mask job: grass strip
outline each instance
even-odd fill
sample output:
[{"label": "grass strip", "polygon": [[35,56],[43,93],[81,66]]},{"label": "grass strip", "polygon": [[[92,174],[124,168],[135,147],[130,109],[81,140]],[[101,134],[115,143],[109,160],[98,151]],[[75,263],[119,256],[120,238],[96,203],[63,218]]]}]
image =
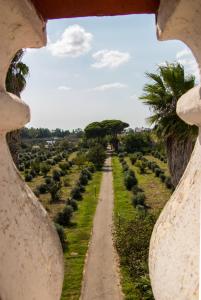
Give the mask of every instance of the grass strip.
[{"label": "grass strip", "polygon": [[[129,192],[126,188],[124,184],[124,176],[121,164],[120,163],[118,157],[112,157],[113,176],[114,198],[114,214],[115,224],[116,224],[122,220],[125,219],[128,221],[133,219],[134,218],[136,214],[136,210],[134,208],[131,203],[131,192]],[[121,277],[121,282],[122,290],[124,294],[125,300],[140,300],[138,293],[138,291],[136,290],[134,282],[127,269],[124,265],[120,265]]]},{"label": "grass strip", "polygon": [[79,207],[78,211],[74,213],[72,220],[72,225],[70,228],[66,228],[65,232],[67,236],[68,244],[68,249],[65,251],[64,256],[65,274],[64,279],[63,290],[61,300],[78,300],[80,296],[83,273],[85,258],[91,234],[92,227],[93,223],[93,219],[95,212],[98,200],[102,175],[102,172],[96,172],[92,179],[86,187],[86,191],[83,195],[83,200],[78,203]]}]

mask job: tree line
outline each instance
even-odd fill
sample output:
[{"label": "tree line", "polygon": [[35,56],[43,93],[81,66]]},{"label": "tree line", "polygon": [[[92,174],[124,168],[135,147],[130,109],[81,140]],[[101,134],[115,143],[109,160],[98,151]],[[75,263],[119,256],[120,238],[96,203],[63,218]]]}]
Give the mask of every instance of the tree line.
[{"label": "tree line", "polygon": [[35,128],[33,127],[29,128],[25,127],[20,130],[20,135],[22,139],[26,139],[45,138],[50,138],[54,137],[63,138],[67,137],[72,136],[79,138],[82,137],[83,133],[82,129],[79,128],[71,131],[67,130],[63,130],[59,128],[57,128],[53,130],[51,130],[47,128]]}]

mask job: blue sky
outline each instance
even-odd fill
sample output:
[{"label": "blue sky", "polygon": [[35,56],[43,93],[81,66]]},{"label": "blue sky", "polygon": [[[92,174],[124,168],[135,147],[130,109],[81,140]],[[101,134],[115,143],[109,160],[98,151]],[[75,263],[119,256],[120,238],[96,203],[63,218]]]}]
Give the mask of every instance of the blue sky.
[{"label": "blue sky", "polygon": [[47,25],[48,43],[47,47],[36,50],[28,50],[24,57],[24,62],[30,67],[30,73],[25,90],[22,95],[23,100],[31,107],[31,121],[28,126],[41,127],[71,129],[79,127],[83,128],[90,122],[116,118],[129,123],[131,127],[146,126],[146,118],[151,114],[148,108],[137,99],[142,93],[143,85],[147,82],[145,72],[155,71],[158,65],[166,61],[171,62],[178,60],[185,65],[187,71],[197,76],[197,69],[196,64],[190,52],[181,41],[171,41],[161,42],[157,41],[155,29],[155,17],[151,15],[133,15],[131,16],[81,18],[49,21]]}]

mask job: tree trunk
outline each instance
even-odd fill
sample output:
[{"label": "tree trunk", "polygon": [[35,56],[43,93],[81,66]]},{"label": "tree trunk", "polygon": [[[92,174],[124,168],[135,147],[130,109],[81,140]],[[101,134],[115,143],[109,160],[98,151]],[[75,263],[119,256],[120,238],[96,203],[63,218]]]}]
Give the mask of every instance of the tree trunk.
[{"label": "tree trunk", "polygon": [[20,135],[20,130],[17,130],[7,133],[6,138],[7,138],[7,142],[11,153],[14,163],[18,166],[18,156],[20,145],[21,138]]},{"label": "tree trunk", "polygon": [[171,136],[167,138],[166,143],[167,160],[170,173],[173,186],[176,187],[178,184],[183,174],[190,159],[192,151],[194,147],[195,141],[195,139],[191,137],[184,139],[185,140],[178,139],[172,136]]}]

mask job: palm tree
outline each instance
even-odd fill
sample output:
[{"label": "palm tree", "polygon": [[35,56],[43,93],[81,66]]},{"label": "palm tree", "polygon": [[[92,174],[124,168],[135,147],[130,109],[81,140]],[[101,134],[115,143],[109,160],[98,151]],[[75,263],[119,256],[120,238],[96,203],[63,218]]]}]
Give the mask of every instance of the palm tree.
[{"label": "palm tree", "polygon": [[153,112],[152,116],[147,119],[153,125],[157,135],[164,140],[166,148],[167,158],[173,185],[176,187],[186,167],[191,155],[194,145],[197,132],[197,127],[188,125],[179,118],[176,113],[176,106],[178,99],[190,89],[195,86],[195,77],[191,75],[185,77],[184,68],[181,64],[177,63],[171,64],[167,63],[163,66],[159,66],[157,73],[146,73],[147,77],[153,82],[145,85],[143,89],[144,93],[140,98],[145,104],[149,106]]},{"label": "palm tree", "polygon": [[[22,92],[26,85],[26,78],[29,73],[29,69],[28,66],[21,61],[23,56],[24,52],[23,50],[19,50],[16,54],[12,60],[9,68],[7,73],[6,82],[6,89],[7,91],[16,95],[20,98],[20,93]],[[7,134],[7,140],[14,162],[17,164],[18,151],[20,138],[20,132],[21,131],[17,130]]]}]

